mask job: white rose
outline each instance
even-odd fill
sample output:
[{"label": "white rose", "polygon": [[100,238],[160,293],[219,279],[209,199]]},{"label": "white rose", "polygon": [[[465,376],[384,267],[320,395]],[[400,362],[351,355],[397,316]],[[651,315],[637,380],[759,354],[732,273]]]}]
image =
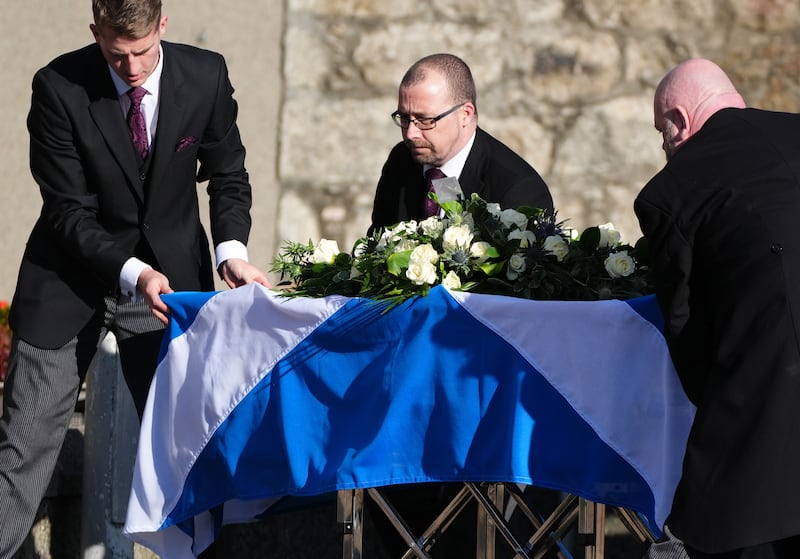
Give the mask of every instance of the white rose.
[{"label": "white rose", "polygon": [[508,263],[507,276],[508,280],[514,280],[518,278],[519,274],[525,271],[526,267],[526,260],[524,256],[517,254],[513,254],[509,259]]},{"label": "white rose", "polygon": [[435,266],[429,262],[411,260],[405,276],[416,285],[421,285],[426,283],[431,285],[435,283],[437,278]]},{"label": "white rose", "polygon": [[311,258],[311,263],[333,263],[337,254],[340,252],[337,241],[333,240],[321,239],[314,249]]},{"label": "white rose", "polygon": [[491,246],[488,242],[483,241],[479,241],[472,244],[470,248],[470,257],[475,260],[478,264],[482,264],[484,262],[488,259],[488,251]]},{"label": "white rose", "polygon": [[522,230],[514,229],[508,234],[507,238],[508,240],[521,239],[520,248],[527,248],[531,245],[536,244],[536,238],[535,234],[531,231],[527,230]]},{"label": "white rose", "polygon": [[457,273],[451,270],[448,273],[442,281],[443,286],[449,289],[461,289],[461,281]]},{"label": "white rose", "polygon": [[435,265],[439,259],[439,253],[429,244],[422,244],[413,249],[410,259],[411,262],[427,262]]},{"label": "white rose", "polygon": [[599,247],[612,247],[618,245],[621,239],[621,235],[614,227],[612,223],[607,223],[598,226],[600,233]]},{"label": "white rose", "polygon": [[626,277],[632,274],[635,269],[635,264],[632,258],[629,256],[627,251],[619,251],[608,256],[604,262],[604,266],[610,277],[615,278]]},{"label": "white rose", "polygon": [[419,223],[419,227],[422,233],[427,236],[435,238],[440,237],[444,229],[444,225],[442,221],[434,216],[430,217]]},{"label": "white rose", "polygon": [[559,235],[548,236],[544,241],[543,247],[546,252],[555,256],[559,262],[563,261],[569,251],[568,243]]},{"label": "white rose", "polygon": [[488,212],[495,218],[499,218],[501,213],[500,205],[497,203],[487,203],[486,207]]},{"label": "white rose", "polygon": [[500,214],[500,222],[507,228],[514,226],[521,230],[525,230],[527,226],[528,220],[527,216],[513,209],[505,209]]},{"label": "white rose", "polygon": [[456,225],[448,227],[444,232],[442,240],[444,249],[453,251],[461,248],[465,249],[470,246],[473,237],[473,233],[471,229],[468,225],[465,224],[461,225]]}]

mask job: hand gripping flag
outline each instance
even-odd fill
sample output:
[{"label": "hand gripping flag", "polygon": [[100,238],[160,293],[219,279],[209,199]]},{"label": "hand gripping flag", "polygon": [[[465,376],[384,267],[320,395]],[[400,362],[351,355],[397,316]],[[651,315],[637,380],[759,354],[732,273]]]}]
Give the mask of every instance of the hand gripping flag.
[{"label": "hand gripping flag", "polygon": [[521,483],[555,489],[639,512],[653,532],[659,534],[670,508],[694,411],[682,391],[661,332],[661,319],[654,297],[592,302],[537,301],[448,291],[440,286],[389,311],[373,300],[335,296],[317,299],[285,298],[256,284],[221,293],[180,293],[164,296],[172,315],[142,424],[125,532],[136,541],[169,558],[193,557],[211,543],[223,524],[257,519],[280,497],[319,495],[337,490],[419,482],[486,481]]}]

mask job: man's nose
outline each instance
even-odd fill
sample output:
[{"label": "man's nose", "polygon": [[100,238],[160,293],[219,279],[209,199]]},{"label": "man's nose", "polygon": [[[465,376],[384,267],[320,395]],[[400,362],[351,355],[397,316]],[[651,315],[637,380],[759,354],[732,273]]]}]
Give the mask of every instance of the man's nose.
[{"label": "man's nose", "polygon": [[419,138],[422,135],[420,129],[416,126],[415,121],[411,120],[409,123],[408,127],[403,129],[403,134],[404,138],[409,139]]}]

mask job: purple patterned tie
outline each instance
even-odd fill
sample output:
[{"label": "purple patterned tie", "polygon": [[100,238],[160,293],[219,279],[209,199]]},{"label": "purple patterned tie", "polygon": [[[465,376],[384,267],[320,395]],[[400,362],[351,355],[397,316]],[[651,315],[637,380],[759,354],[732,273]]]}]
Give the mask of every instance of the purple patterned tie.
[{"label": "purple patterned tie", "polygon": [[445,178],[446,175],[438,168],[433,167],[428,169],[425,174],[428,181],[428,188],[426,194],[424,201],[423,212],[423,217],[425,218],[438,215],[440,209],[439,205],[428,197],[427,193],[435,192],[433,184],[434,180]]},{"label": "purple patterned tie", "polygon": [[141,109],[141,102],[147,92],[144,88],[139,86],[130,89],[127,93],[131,100],[131,105],[127,115],[127,122],[135,150],[143,160],[147,158],[148,152],[148,142],[147,133],[144,115]]}]

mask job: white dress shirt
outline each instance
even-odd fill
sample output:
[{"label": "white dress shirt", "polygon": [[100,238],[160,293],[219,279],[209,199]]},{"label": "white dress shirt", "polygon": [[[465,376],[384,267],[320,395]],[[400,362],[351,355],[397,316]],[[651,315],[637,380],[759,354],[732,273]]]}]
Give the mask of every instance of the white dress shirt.
[{"label": "white dress shirt", "polygon": [[[473,145],[476,134],[476,130],[464,147],[453,157],[438,168],[448,177],[453,177],[460,178],[460,176],[466,163],[466,160]],[[434,166],[426,164],[423,167],[423,175]],[[439,213],[439,217],[443,217],[443,211],[440,207]]]},{"label": "white dress shirt", "polygon": [[[144,114],[147,131],[148,145],[152,147],[156,133],[159,111],[160,81],[163,69],[163,48],[159,44],[159,60],[155,69],[142,85],[147,92],[142,101],[141,106]],[[122,294],[129,296],[135,301],[140,300],[141,295],[137,290],[138,279],[141,272],[153,267],[135,257],[130,257],[123,266],[120,275],[120,287]],[[238,240],[223,241],[215,247],[216,264],[217,268],[228,259],[239,258],[248,261],[248,254],[246,246]],[[131,87],[121,79],[109,65],[109,71],[119,96],[120,107],[125,118],[132,103],[127,93]]]}]

